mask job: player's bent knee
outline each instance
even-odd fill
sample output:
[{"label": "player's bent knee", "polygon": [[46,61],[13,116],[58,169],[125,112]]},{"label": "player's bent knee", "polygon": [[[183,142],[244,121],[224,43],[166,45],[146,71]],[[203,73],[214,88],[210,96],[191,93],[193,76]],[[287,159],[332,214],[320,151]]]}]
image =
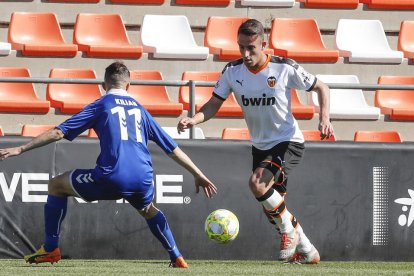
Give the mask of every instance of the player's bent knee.
[{"label": "player's bent knee", "polygon": [[48,193],[52,195],[59,196],[72,196],[76,195],[73,190],[72,186],[70,185],[69,174],[65,173],[54,177],[49,181],[48,188]]}]

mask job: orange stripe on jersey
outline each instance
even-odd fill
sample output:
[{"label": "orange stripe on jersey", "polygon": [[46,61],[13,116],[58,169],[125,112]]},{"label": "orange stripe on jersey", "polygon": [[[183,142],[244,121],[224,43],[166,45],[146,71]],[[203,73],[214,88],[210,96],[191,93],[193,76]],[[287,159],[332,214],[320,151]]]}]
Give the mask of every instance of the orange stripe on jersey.
[{"label": "orange stripe on jersey", "polygon": [[267,58],[264,64],[257,69],[255,70],[253,70],[249,68],[248,69],[251,73],[256,74],[258,73],[265,68],[266,68],[270,61],[271,56],[269,55],[267,55]]}]

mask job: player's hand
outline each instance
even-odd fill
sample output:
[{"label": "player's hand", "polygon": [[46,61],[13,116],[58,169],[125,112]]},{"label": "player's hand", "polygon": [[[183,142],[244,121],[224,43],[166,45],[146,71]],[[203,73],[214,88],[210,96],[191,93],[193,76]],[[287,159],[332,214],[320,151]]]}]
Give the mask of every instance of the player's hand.
[{"label": "player's hand", "polygon": [[321,140],[329,138],[334,135],[334,130],[333,126],[330,121],[331,120],[321,120],[319,123],[319,124],[318,128],[321,133]]},{"label": "player's hand", "polygon": [[186,118],[181,119],[178,124],[177,126],[177,130],[179,134],[187,129],[188,129],[194,126],[195,124],[195,123],[194,119],[188,117],[184,117]]},{"label": "player's hand", "polygon": [[200,175],[195,177],[196,193],[200,193],[199,192],[201,186],[204,191],[205,195],[209,198],[213,197],[213,195],[217,194],[217,189],[215,185],[206,177],[204,175]]},{"label": "player's hand", "polygon": [[21,152],[21,148],[19,147],[16,147],[12,148],[0,149],[0,160],[2,161],[9,157],[16,156],[20,154]]}]

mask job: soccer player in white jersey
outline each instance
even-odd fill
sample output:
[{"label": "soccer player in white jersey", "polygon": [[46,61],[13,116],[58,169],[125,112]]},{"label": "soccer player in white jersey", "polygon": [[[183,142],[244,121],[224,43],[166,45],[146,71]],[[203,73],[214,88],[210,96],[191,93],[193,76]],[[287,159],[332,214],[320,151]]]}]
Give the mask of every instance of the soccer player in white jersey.
[{"label": "soccer player in white jersey", "polygon": [[263,25],[255,19],[249,19],[240,26],[238,32],[238,43],[242,58],[226,65],[210,99],[192,118],[182,118],[177,127],[179,132],[206,121],[214,116],[232,91],[242,109],[251,138],[253,160],[252,173],[249,180],[249,185],[252,193],[261,204],[270,222],[275,225],[281,234],[281,239],[279,260],[288,262],[311,263],[319,263],[320,259],[319,253],[306,236],[296,219],[287,209],[284,199],[288,176],[293,168],[299,163],[304,151],[304,138],[291,111],[291,88],[317,91],[320,105],[319,128],[322,137],[330,137],[333,133],[333,127],[330,122],[329,113],[329,88],[322,82],[306,71],[293,60],[276,56],[266,55],[263,50],[265,46]]},{"label": "soccer player in white jersey", "polygon": [[[60,227],[67,211],[67,197],[72,196],[82,197],[85,201],[126,199],[145,219],[152,233],[161,243],[168,253],[173,267],[185,268],[189,267],[177,247],[165,216],[152,202],[154,195],[152,162],[148,147],[149,140],[153,141],[169,155],[174,160],[193,174],[197,193],[201,186],[208,198],[218,191],[215,186],[177,145],[174,140],[165,133],[144,107],[128,95],[127,91],[130,84],[130,73],[127,67],[121,62],[114,62],[106,68],[103,86],[107,93],[58,126],[34,138],[24,145],[12,148],[0,149],[0,160],[19,155],[24,152],[59,140],[63,138],[72,140],[89,128],[93,128],[99,137],[101,150],[95,169],[76,169],[72,171],[66,172],[51,179],[48,185],[48,197],[44,208],[45,218],[45,242],[38,251],[23,258],[29,263],[58,262],[61,258],[60,250],[58,246]],[[92,181],[85,183],[78,180],[80,175],[88,175]]]}]

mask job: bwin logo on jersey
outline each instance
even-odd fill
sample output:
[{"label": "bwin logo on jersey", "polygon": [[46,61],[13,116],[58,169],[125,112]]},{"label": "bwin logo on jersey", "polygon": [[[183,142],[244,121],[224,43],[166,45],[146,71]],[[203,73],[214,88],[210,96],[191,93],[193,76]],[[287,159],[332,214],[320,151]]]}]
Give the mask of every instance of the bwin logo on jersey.
[{"label": "bwin logo on jersey", "polygon": [[263,94],[261,98],[255,98],[257,97],[251,98],[246,98],[243,94],[241,98],[244,106],[250,106],[248,105],[255,106],[267,106],[274,105],[276,102],[276,98],[274,97],[266,97],[266,94]]},{"label": "bwin logo on jersey", "polygon": [[276,78],[273,76],[271,76],[267,78],[267,83],[270,88],[274,88],[276,84]]}]

